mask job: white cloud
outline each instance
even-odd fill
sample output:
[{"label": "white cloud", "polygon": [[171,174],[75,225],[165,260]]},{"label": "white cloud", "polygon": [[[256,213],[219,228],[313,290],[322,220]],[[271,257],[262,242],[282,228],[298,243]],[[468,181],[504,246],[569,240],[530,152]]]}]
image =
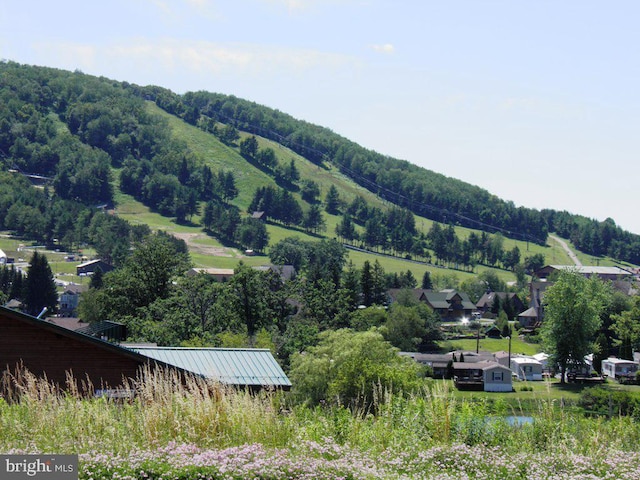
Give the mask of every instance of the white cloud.
[{"label": "white cloud", "polygon": [[300,74],[313,69],[349,69],[359,66],[356,59],[343,55],[310,50],[283,48],[252,44],[230,44],[199,41],[168,39],[155,40],[140,38],[103,46],[51,42],[34,46],[40,57],[50,59],[49,63],[53,63],[63,68],[93,71],[96,66],[107,65],[116,69],[123,65],[135,65],[135,70],[140,71],[147,69],[164,70],[170,75],[177,72],[192,73],[259,75],[277,73]]},{"label": "white cloud", "polygon": [[392,44],[388,43],[385,44],[377,45],[372,45],[371,48],[376,52],[384,54],[392,54],[395,52],[395,48]]}]

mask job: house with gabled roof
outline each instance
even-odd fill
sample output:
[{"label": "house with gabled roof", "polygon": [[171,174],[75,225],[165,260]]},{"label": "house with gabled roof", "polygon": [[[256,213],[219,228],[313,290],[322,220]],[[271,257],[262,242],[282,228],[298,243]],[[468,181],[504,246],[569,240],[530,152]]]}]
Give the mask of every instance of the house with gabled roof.
[{"label": "house with gabled roof", "polygon": [[265,272],[272,272],[278,275],[283,282],[291,281],[295,278],[296,274],[296,268],[292,265],[279,265],[267,264],[269,265],[254,266],[253,269],[258,271]]},{"label": "house with gabled roof", "polygon": [[[4,371],[14,371],[22,366],[38,377],[44,377],[64,388],[67,382],[67,376],[70,372],[79,381],[90,382],[94,389],[119,388],[126,379],[135,379],[143,367],[173,370],[184,376],[197,376],[217,381],[231,386],[253,390],[265,388],[290,389],[291,383],[269,351],[260,349],[172,349],[172,355],[158,353],[161,349],[128,348],[96,337],[62,327],[54,323],[0,306],[0,374]],[[180,360],[195,357],[199,360]]]},{"label": "house with gabled roof", "polygon": [[452,289],[448,289],[437,292],[430,290],[424,290],[419,300],[424,302],[436,311],[444,321],[458,321],[465,317],[470,318],[476,306],[470,300],[467,294],[463,292],[458,292]]},{"label": "house with gabled roof", "polygon": [[82,293],[88,290],[88,286],[71,283],[65,285],[63,291],[59,296],[58,305],[58,312],[63,316],[73,317],[76,313],[76,310],[78,306],[81,293]]},{"label": "house with gabled roof", "polygon": [[484,313],[491,311],[491,310],[497,297],[502,304],[508,300],[513,306],[515,311],[520,312],[526,309],[525,305],[519,297],[517,293],[509,292],[494,292],[490,291],[483,294],[483,295],[476,304],[476,307],[479,312]]},{"label": "house with gabled roof", "polygon": [[[466,293],[457,291],[452,289],[447,289],[439,291],[435,291],[426,289],[409,289],[409,292],[419,301],[425,303],[438,313],[443,321],[458,321],[465,317],[468,318],[472,316],[472,312],[475,310],[475,306]],[[397,297],[404,289],[388,289],[387,294],[391,303],[395,301]]]}]

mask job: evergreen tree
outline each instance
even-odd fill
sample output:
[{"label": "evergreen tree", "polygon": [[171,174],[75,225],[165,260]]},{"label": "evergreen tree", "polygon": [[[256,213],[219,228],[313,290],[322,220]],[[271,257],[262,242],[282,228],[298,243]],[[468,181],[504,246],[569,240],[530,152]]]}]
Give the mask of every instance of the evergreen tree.
[{"label": "evergreen tree", "polygon": [[386,283],[386,275],[384,270],[380,262],[376,259],[374,263],[372,271],[373,289],[372,288],[373,303],[377,305],[383,305],[387,304],[387,299],[386,292],[387,288]]},{"label": "evergreen tree", "polygon": [[255,158],[258,151],[258,143],[256,137],[252,135],[252,136],[246,138],[241,141],[239,145],[240,147],[240,154],[244,157],[250,158],[251,159]]},{"label": "evergreen tree", "polygon": [[433,287],[431,276],[429,271],[425,271],[423,275],[421,287],[423,289],[432,289]]},{"label": "evergreen tree", "polygon": [[491,308],[491,312],[497,316],[498,316],[500,312],[502,309],[502,303],[497,293],[494,293],[494,299]]},{"label": "evergreen tree", "polygon": [[340,200],[338,191],[336,187],[332,184],[329,189],[325,198],[325,210],[331,214],[335,214],[339,213],[340,204]]},{"label": "evergreen tree", "polygon": [[355,310],[360,303],[360,280],[358,271],[352,261],[350,260],[342,277],[342,287],[347,305],[350,310]]},{"label": "evergreen tree", "polygon": [[90,281],[89,288],[98,289],[102,288],[103,284],[103,273],[102,269],[98,267],[93,274]]},{"label": "evergreen tree", "polygon": [[512,331],[511,327],[508,322],[504,324],[501,331],[501,336],[504,338],[511,337],[512,335]]},{"label": "evergreen tree", "polygon": [[268,294],[268,285],[262,273],[240,262],[236,268],[234,275],[229,283],[229,294],[225,300],[229,302],[228,307],[237,313],[239,317],[246,327],[247,333],[250,339],[255,336],[257,330],[263,327],[268,327],[274,323],[274,317],[267,300]]},{"label": "evergreen tree", "polygon": [[42,255],[35,251],[31,259],[25,283],[25,295],[24,302],[26,312],[32,315],[37,315],[46,307],[50,313],[56,312],[57,308],[58,297],[53,275],[46,256]]},{"label": "evergreen tree", "polygon": [[306,230],[315,233],[317,233],[326,229],[326,224],[319,206],[315,204],[312,204],[309,209],[303,216],[302,225]]},{"label": "evergreen tree", "polygon": [[352,220],[350,215],[345,213],[342,218],[342,221],[337,223],[336,228],[336,233],[338,237],[348,242],[357,239],[358,235],[355,229],[355,226]]},{"label": "evergreen tree", "polygon": [[12,268],[14,270],[14,274],[12,278],[11,287],[8,293],[9,299],[15,299],[22,300],[24,297],[24,277],[21,272],[16,270]]},{"label": "evergreen tree", "polygon": [[373,275],[370,262],[366,259],[361,270],[360,281],[360,289],[362,293],[363,299],[363,303],[367,308],[373,304]]}]

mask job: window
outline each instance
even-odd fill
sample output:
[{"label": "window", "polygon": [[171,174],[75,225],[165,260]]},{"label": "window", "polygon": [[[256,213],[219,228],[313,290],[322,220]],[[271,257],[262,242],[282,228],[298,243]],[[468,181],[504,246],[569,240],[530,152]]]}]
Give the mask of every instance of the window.
[{"label": "window", "polygon": [[492,372],[492,380],[502,382],[503,380],[503,372]]}]

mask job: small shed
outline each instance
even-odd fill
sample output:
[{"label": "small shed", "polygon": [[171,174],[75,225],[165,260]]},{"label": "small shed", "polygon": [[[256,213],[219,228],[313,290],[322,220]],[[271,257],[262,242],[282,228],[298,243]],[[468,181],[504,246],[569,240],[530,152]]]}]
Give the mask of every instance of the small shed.
[{"label": "small shed", "polygon": [[486,338],[498,339],[502,338],[501,331],[496,325],[491,325],[486,329],[484,333]]}]

